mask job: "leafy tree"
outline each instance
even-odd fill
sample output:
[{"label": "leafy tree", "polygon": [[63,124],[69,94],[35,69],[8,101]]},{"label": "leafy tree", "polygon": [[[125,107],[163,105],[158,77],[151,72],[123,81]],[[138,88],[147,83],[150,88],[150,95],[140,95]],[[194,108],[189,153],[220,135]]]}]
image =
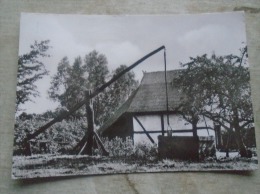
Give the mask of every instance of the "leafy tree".
[{"label": "leafy tree", "polygon": [[60,62],[58,65],[57,69],[57,73],[52,77],[51,86],[48,92],[50,98],[54,101],[60,101],[58,102],[68,101],[68,97],[66,95],[65,97],[64,91],[66,91],[68,89],[69,85],[68,86],[69,73],[69,69],[71,68],[67,57],[64,57]]},{"label": "leafy tree", "polygon": [[[64,57],[60,62],[58,65],[57,69],[57,73],[52,77],[51,86],[48,92],[49,93],[49,97],[54,101],[56,101],[60,102],[61,107],[65,108],[65,109],[69,110],[75,106],[78,102],[83,100],[85,96],[84,92],[87,90],[87,82],[85,73],[86,71],[85,67],[83,66],[81,57],[77,57],[74,62],[72,66],[70,66],[69,62],[67,57]],[[73,114],[73,117],[81,117],[84,113],[83,108]]]},{"label": "leafy tree", "polygon": [[[222,56],[216,56],[214,53],[210,58],[206,55],[195,57],[197,58],[190,58],[191,62],[184,64],[180,64],[187,69],[182,70],[177,78],[173,80],[175,86],[179,88],[184,95],[183,104],[187,103],[183,113],[189,115],[185,110],[192,109],[196,109],[198,115],[202,115],[209,118],[220,125],[226,130],[230,130],[234,129],[236,142],[240,151],[242,157],[247,156],[247,151],[244,144],[241,132],[244,128],[249,128],[254,121],[252,108],[251,95],[249,70],[247,64],[247,47],[241,49],[241,55],[239,56],[232,55]],[[193,103],[197,104],[199,106],[193,106]]]},{"label": "leafy tree", "polygon": [[[88,73],[87,81],[89,88],[94,90],[104,84],[109,74],[109,71],[107,65],[108,63],[106,58],[105,55],[101,54],[94,50],[85,56],[84,63],[84,65],[86,69],[87,75]],[[106,104],[104,101],[106,101],[106,97],[105,93],[100,93],[100,94],[96,96],[93,100],[94,120],[94,122],[98,125],[102,124],[102,116],[104,113],[104,111]]]},{"label": "leafy tree", "polygon": [[39,96],[39,92],[37,91],[37,87],[35,83],[39,80],[43,78],[43,76],[48,74],[48,72],[45,67],[44,63],[40,60],[45,57],[50,57],[47,53],[48,49],[50,48],[49,44],[49,40],[39,42],[35,41],[33,45],[30,46],[31,49],[30,52],[19,56],[18,59],[18,69],[17,78],[18,84],[17,82],[16,105],[16,111],[20,110],[20,105],[23,104],[28,101],[32,101],[31,97],[35,97]]},{"label": "leafy tree", "polygon": [[[52,76],[51,86],[48,92],[49,96],[52,100],[60,102],[61,106],[69,110],[77,104],[77,103],[85,98],[85,92],[88,90],[95,89],[105,83],[108,73],[107,60],[105,56],[101,54],[94,50],[85,56],[83,63],[81,57],[77,57],[75,60],[73,66],[70,66],[67,56],[63,58],[58,65],[57,71],[56,75]],[[103,107],[101,102],[104,97],[104,94],[100,94],[99,96],[95,97],[94,102],[95,122],[98,123],[104,107]],[[84,107],[73,116],[81,116],[85,113]]]},{"label": "leafy tree", "polygon": [[[201,95],[199,94],[195,95],[191,94],[198,89],[190,87],[186,87],[189,86],[193,84],[193,79],[189,79],[183,80],[185,72],[184,73],[183,70],[178,73],[178,77],[173,80],[173,86],[178,88],[180,93],[181,99],[180,103],[178,107],[174,107],[176,111],[180,114],[182,118],[192,125],[193,135],[196,139],[197,137],[197,125],[201,120],[201,110],[204,106],[204,102]],[[182,79],[182,82],[180,82],[180,79]]]},{"label": "leafy tree", "polygon": [[67,109],[64,107],[60,107],[60,106],[58,107],[54,110],[48,110],[45,112],[40,114],[41,117],[48,120],[55,118],[58,116],[67,112]]},{"label": "leafy tree", "polygon": [[84,66],[86,69],[86,73],[87,71],[88,75],[87,79],[89,84],[91,88],[96,88],[104,84],[109,73],[109,71],[107,65],[108,63],[106,58],[105,55],[101,54],[94,50],[85,56],[84,61]]},{"label": "leafy tree", "polygon": [[[133,71],[129,71],[131,72],[128,72],[122,76],[107,89],[104,96],[106,100],[104,101],[105,103],[105,113],[103,116],[103,121],[110,117],[118,107],[124,103],[135,89],[138,87],[138,82],[139,81],[135,80],[135,75]],[[119,67],[115,69],[112,73],[112,77],[114,77],[128,67],[125,65],[120,65]]]},{"label": "leafy tree", "polygon": [[[130,71],[119,78],[115,83],[110,86],[110,90],[112,91],[112,96],[113,94],[114,98],[115,107],[127,100],[128,98],[131,94],[137,87],[138,85],[138,81],[135,80],[135,75],[133,71]],[[113,73],[113,77],[114,77],[121,72],[127,68],[127,66],[125,65],[120,65]]]},{"label": "leafy tree", "polygon": [[[105,120],[109,118],[118,107],[129,97],[133,90],[137,89],[138,83],[135,79],[135,75],[132,71],[127,73],[122,76],[107,89],[101,93],[93,99],[93,107],[95,115],[95,123],[100,126]],[[125,65],[121,65],[112,72],[112,75],[109,76],[109,71],[107,67],[107,61],[105,56],[94,51],[85,56],[85,64],[88,75],[88,83],[91,88],[95,89],[103,85],[108,77],[115,76],[120,72],[128,67]]]},{"label": "leafy tree", "polygon": [[[85,92],[90,89],[95,90],[106,82],[108,78],[114,76],[118,73],[126,68],[126,66],[122,65],[112,72],[112,75],[110,75],[107,64],[107,60],[104,54],[100,54],[94,50],[85,56],[84,61],[84,65],[79,57],[75,59],[73,66],[70,66],[67,58],[66,57],[62,59],[58,66],[56,75],[52,76],[51,86],[49,90],[49,96],[52,100],[60,102],[61,106],[69,110],[79,102],[85,98]],[[93,100],[94,118],[96,125],[101,125],[129,96],[133,90],[137,87],[138,82],[134,80],[135,76],[133,72],[129,72],[124,75],[117,81],[108,88],[103,92],[96,96]],[[84,106],[81,110],[76,113],[76,117],[80,117],[84,115],[85,111]]]},{"label": "leafy tree", "polygon": [[65,101],[65,104],[60,104],[64,106],[65,106],[69,109],[70,109],[75,106],[78,102],[82,101],[85,97],[85,92],[88,88],[85,74],[85,69],[82,63],[81,57],[77,57],[74,62],[73,67],[68,69],[68,75],[67,84],[68,86],[64,94],[67,98],[68,100]]}]

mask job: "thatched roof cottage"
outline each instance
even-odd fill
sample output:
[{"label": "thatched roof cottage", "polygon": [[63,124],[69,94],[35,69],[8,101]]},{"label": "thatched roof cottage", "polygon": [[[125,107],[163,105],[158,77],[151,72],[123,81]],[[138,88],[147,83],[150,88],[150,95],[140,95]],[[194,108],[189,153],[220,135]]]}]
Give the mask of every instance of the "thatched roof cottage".
[{"label": "thatched roof cottage", "polygon": [[[168,127],[167,122],[167,113],[169,116],[170,127],[171,127],[175,136],[192,136],[191,125],[180,116],[176,110],[176,108],[180,105],[181,95],[178,91],[172,84],[173,78],[177,76],[180,70],[172,70],[167,72],[168,104],[168,113],[167,111],[166,98],[165,71],[151,72],[145,72],[138,88],[129,98],[99,130],[100,135],[112,138],[116,136],[124,138],[128,136],[133,138],[135,142],[141,141],[150,141],[153,143],[157,143],[158,139],[158,135],[166,136],[166,132]],[[208,120],[204,122],[199,123],[198,127],[205,127],[206,124],[209,129],[200,130],[198,130],[198,136],[215,136],[214,131],[210,129],[211,128],[213,128],[213,123]]]}]

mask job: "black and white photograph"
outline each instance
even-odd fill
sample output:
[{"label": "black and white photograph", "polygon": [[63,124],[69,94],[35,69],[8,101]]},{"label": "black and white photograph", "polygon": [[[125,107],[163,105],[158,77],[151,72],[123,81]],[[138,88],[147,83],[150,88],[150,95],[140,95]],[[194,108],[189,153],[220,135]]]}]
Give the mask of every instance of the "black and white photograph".
[{"label": "black and white photograph", "polygon": [[21,13],[20,26],[15,119],[12,173],[12,179],[85,175],[188,171],[249,171],[256,170],[258,166],[254,119],[251,95],[250,78],[250,69],[246,37],[244,12],[239,12],[170,15],[82,15],[27,13]]}]

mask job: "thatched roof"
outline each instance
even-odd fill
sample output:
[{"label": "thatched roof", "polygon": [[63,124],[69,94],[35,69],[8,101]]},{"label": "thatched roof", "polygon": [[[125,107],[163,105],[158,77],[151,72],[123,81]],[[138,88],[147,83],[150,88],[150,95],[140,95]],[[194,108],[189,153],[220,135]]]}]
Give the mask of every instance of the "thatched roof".
[{"label": "thatched roof", "polygon": [[[144,74],[143,78],[139,87],[139,89],[132,101],[131,105],[127,111],[130,112],[137,113],[165,111],[167,110],[166,103],[166,92],[165,77],[165,73],[164,71],[160,71],[158,72],[154,72],[144,73]],[[180,103],[180,95],[176,88],[171,84],[174,77],[175,78],[180,70],[173,70],[171,71],[167,71],[167,84],[168,94],[169,110],[174,110]]]},{"label": "thatched roof", "polygon": [[[124,114],[129,113],[143,113],[164,112],[167,110],[166,103],[166,96],[165,75],[165,71],[159,71],[157,72],[145,72],[142,80],[137,90],[133,92],[133,93],[125,103],[115,112],[113,116],[109,119],[104,124],[98,131],[102,133],[105,129],[109,127],[120,117]],[[180,102],[180,95],[176,88],[173,87],[172,82],[173,78],[175,78],[180,70],[172,70],[167,72],[167,82],[168,94],[169,110],[172,111],[179,106]]]}]

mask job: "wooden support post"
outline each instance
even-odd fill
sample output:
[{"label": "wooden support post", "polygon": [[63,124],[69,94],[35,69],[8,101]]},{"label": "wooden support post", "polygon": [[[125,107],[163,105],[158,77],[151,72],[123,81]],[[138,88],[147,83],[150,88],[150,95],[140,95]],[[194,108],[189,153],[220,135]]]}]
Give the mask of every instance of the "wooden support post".
[{"label": "wooden support post", "polygon": [[87,126],[85,135],[73,150],[73,153],[77,153],[81,155],[93,155],[92,151],[94,144],[94,135],[96,139],[96,143],[99,144],[104,155],[108,157],[109,153],[105,148],[98,134],[95,132],[94,127],[94,117],[92,105],[90,95],[91,95],[90,91],[87,91],[85,95],[86,95],[86,99],[88,99],[86,105],[86,110],[87,122],[88,126]]},{"label": "wooden support post", "polygon": [[73,149],[72,148],[71,154],[82,154],[81,151],[85,144],[86,144],[87,140],[87,134],[84,135],[84,136]]},{"label": "wooden support post", "polygon": [[86,97],[88,100],[87,104],[86,105],[86,112],[88,125],[87,130],[88,136],[87,140],[86,153],[88,155],[92,155],[93,140],[94,130],[94,126],[93,113],[91,104],[90,99],[90,91],[87,91],[86,93]]},{"label": "wooden support post", "polygon": [[105,156],[109,156],[109,153],[105,148],[98,134],[94,131],[95,132],[93,132],[96,138],[97,142],[100,146],[102,151]]},{"label": "wooden support post", "polygon": [[90,99],[90,95],[91,95],[90,91],[87,91],[85,95],[87,100],[86,106],[86,110],[87,122],[88,126],[86,131],[87,137],[87,143],[85,147],[82,151],[81,154],[93,155],[92,154],[93,142],[94,128],[93,113]]}]

